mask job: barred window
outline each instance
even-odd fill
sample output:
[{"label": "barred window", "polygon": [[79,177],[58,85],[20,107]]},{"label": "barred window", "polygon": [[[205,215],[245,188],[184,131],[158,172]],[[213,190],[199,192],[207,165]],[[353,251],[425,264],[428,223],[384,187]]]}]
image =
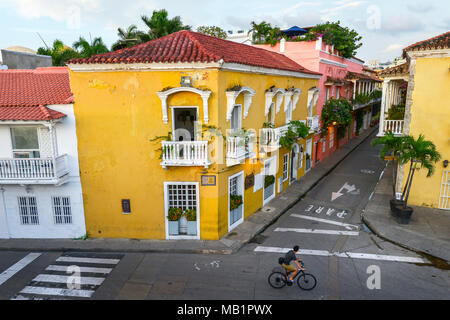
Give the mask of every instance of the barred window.
[{"label": "barred window", "polygon": [[197,209],[197,186],[194,184],[167,184],[168,200],[168,208],[174,208],[172,207],[181,208],[182,210],[191,209]]},{"label": "barred window", "polygon": [[18,199],[19,212],[20,216],[21,224],[26,225],[39,225],[39,219],[38,215],[36,197],[34,196],[19,196]]},{"label": "barred window", "polygon": [[72,222],[72,215],[70,202],[70,198],[68,197],[55,196],[53,197],[52,198],[52,202],[54,221],[55,224],[71,224]]}]

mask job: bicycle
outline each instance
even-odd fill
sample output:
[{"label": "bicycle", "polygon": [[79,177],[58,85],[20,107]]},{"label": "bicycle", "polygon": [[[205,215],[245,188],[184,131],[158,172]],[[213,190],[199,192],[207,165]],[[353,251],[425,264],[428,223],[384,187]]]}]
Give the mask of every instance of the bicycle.
[{"label": "bicycle", "polygon": [[[280,266],[276,268],[274,268],[268,278],[268,281],[271,286],[276,289],[280,289],[287,285],[291,286],[292,284],[286,279],[289,279],[287,270],[285,268],[281,267],[284,270],[280,270]],[[300,269],[298,269],[299,271],[295,277],[294,276],[294,281],[296,281],[300,289],[304,290],[309,291],[315,288],[317,281],[314,275],[307,273]],[[300,263],[303,269],[304,265],[301,261]]]}]

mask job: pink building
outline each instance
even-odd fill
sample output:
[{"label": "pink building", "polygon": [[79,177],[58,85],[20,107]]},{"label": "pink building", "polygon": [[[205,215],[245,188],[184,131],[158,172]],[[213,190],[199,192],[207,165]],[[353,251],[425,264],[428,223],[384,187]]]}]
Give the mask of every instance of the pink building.
[{"label": "pink building", "polygon": [[[351,101],[358,94],[368,94],[378,87],[379,79],[368,69],[364,65],[365,62],[355,57],[349,59],[341,56],[333,46],[325,43],[320,37],[315,41],[286,41],[283,39],[274,46],[267,45],[254,45],[256,46],[283,54],[310,70],[318,72],[323,75],[319,82],[319,88],[311,88],[307,94],[313,94],[318,91],[318,98],[313,100],[317,100],[317,115],[320,116],[324,105],[329,98],[344,98]],[[372,116],[372,106],[380,101],[376,100],[362,105],[353,105],[354,114],[352,123],[345,137],[338,141],[335,127],[330,127],[327,136],[323,138],[318,134],[315,136],[312,157],[315,163],[324,159],[341,146],[356,135],[357,131],[356,111],[359,110],[358,114],[363,117],[360,130],[364,130],[369,127]]]}]

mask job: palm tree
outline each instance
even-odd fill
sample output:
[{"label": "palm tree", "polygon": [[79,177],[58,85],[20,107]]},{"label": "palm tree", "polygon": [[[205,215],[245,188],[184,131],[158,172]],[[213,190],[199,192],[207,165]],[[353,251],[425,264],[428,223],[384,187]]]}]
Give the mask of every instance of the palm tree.
[{"label": "palm tree", "polygon": [[425,140],[424,135],[420,134],[417,140],[416,140],[411,136],[404,137],[404,142],[403,149],[400,155],[399,160],[401,164],[405,164],[410,161],[410,167],[407,180],[403,190],[402,199],[404,202],[404,208],[406,208],[415,171],[424,168],[427,170],[427,177],[430,177],[434,172],[434,164],[439,161],[441,157],[440,153],[436,150],[436,146],[431,141]]},{"label": "palm tree", "polygon": [[391,154],[391,158],[387,161],[394,161],[393,174],[393,195],[395,200],[395,186],[397,179],[397,167],[394,162],[398,159],[399,155],[404,147],[404,138],[396,136],[391,132],[393,131],[388,131],[385,136],[377,138],[371,141],[372,146],[380,145],[384,146],[380,150],[379,155],[380,159],[384,160],[388,159],[386,155]]},{"label": "palm tree", "polygon": [[256,24],[253,20],[251,23],[251,28],[248,33],[248,34],[252,33],[252,41],[256,43],[264,43],[266,39],[270,34],[271,30],[273,29],[270,23],[266,23],[265,21],[260,22],[262,23]]},{"label": "palm tree", "polygon": [[155,10],[150,18],[145,15],[141,16],[142,21],[147,25],[149,29],[148,33],[144,34],[141,38],[143,42],[159,38],[181,30],[191,30],[191,26],[187,25],[183,25],[181,18],[177,16],[171,19],[168,18],[168,12],[164,9],[158,11]]},{"label": "palm tree", "polygon": [[79,40],[75,42],[74,42],[73,46],[81,55],[84,58],[90,57],[97,54],[105,53],[109,52],[109,51],[107,47],[103,42],[102,38],[100,37],[95,38],[93,39],[90,44],[87,40],[80,36]]},{"label": "palm tree", "polygon": [[60,40],[56,39],[53,43],[51,48],[47,46],[38,48],[37,54],[43,55],[47,55],[52,57],[52,66],[64,66],[69,59],[80,57],[80,54],[71,48],[67,46]]},{"label": "palm tree", "polygon": [[143,32],[138,30],[136,25],[132,24],[125,30],[121,28],[118,28],[118,32],[117,35],[119,36],[119,40],[112,45],[112,49],[113,51],[127,47],[130,47],[135,45],[141,43],[141,37],[144,33]]}]

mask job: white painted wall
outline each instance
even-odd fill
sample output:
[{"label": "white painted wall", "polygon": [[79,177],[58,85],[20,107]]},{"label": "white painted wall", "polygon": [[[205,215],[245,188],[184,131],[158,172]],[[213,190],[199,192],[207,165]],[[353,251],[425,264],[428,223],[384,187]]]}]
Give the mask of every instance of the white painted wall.
[{"label": "white painted wall", "polygon": [[[57,148],[58,150],[57,155],[68,154],[69,176],[68,182],[60,186],[44,185],[32,185],[27,187],[18,185],[3,185],[5,202],[4,204],[0,190],[0,238],[77,238],[85,235],[86,231],[83,205],[82,190],[79,172],[78,155],[75,121],[72,104],[65,105],[53,105],[48,107],[54,110],[59,111],[67,115],[67,116],[55,125]],[[36,196],[39,219],[39,225],[22,225],[20,219],[18,203],[18,196]],[[52,196],[70,196],[72,219],[72,224],[58,225],[54,223],[52,204]],[[12,158],[12,149],[9,125],[2,125],[0,122],[0,158]],[[5,205],[6,203],[6,215],[5,212]]]}]

